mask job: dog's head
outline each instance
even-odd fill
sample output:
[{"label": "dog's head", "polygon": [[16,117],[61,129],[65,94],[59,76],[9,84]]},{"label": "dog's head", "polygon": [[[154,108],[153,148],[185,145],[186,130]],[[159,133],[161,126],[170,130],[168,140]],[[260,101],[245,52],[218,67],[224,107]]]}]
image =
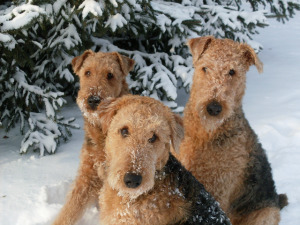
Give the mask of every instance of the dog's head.
[{"label": "dog's head", "polygon": [[106,135],[105,145],[106,161],[106,182],[121,195],[134,199],[153,188],[155,181],[155,173],[164,167],[169,157],[170,148],[174,148],[174,151],[178,151],[181,139],[183,138],[183,128],[181,124],[169,108],[158,101],[148,97],[128,95],[117,99],[113,99],[105,101],[99,105],[99,122],[103,131]]},{"label": "dog's head", "polygon": [[255,65],[260,73],[262,72],[263,66],[253,49],[249,46],[247,44],[235,42],[229,39],[216,39],[211,36],[190,39],[188,44],[193,56],[193,63],[195,69],[191,93],[191,97],[195,106],[203,126],[209,130],[214,130],[224,122],[228,118],[241,108],[242,100],[244,94],[246,82],[246,73],[251,65]]},{"label": "dog's head", "polygon": [[94,111],[97,107],[100,102],[105,99],[109,97],[118,97],[122,95],[128,93],[128,86],[125,79],[127,75],[133,68],[134,64],[134,60],[131,59],[116,52],[105,53],[101,52],[96,53],[91,50],[86,50],[82,55],[75,57],[72,61],[72,66],[75,73],[79,76],[80,80],[80,88],[77,99],[77,102],[80,108],[84,115],[88,112]]}]

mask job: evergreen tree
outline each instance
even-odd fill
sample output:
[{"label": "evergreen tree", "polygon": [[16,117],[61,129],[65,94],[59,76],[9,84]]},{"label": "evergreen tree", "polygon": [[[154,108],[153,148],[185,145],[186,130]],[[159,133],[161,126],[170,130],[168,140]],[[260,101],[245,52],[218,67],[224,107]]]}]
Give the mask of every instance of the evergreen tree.
[{"label": "evergreen tree", "polygon": [[80,54],[86,49],[91,48],[95,51],[117,51],[130,57],[136,61],[135,69],[128,79],[131,90],[134,94],[145,95],[159,99],[175,111],[182,111],[175,101],[177,97],[178,80],[181,79],[184,87],[189,88],[193,71],[191,57],[185,43],[188,38],[206,35],[213,35],[220,38],[229,38],[239,41],[245,41],[257,50],[261,48],[260,44],[252,40],[254,34],[258,33],[258,28],[266,26],[269,17],[276,17],[283,22],[294,15],[296,10],[300,9],[299,0],[274,1],[268,0],[249,1],[231,0],[222,1],[190,0],[70,0],[17,0],[2,3],[0,10],[0,121],[7,131],[18,123],[24,136],[21,146],[20,152],[24,153],[30,149],[39,150],[41,155],[47,153],[54,153],[61,139],[67,140],[71,133],[70,128],[77,128],[73,118],[64,119],[60,114],[68,96],[75,98],[78,87],[78,81],[72,72],[70,65],[72,58]]}]

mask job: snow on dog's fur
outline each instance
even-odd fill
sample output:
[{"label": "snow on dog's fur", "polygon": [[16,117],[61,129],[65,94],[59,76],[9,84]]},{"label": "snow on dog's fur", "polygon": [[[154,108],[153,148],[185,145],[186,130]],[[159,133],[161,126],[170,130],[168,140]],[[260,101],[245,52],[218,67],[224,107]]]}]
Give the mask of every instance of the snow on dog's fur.
[{"label": "snow on dog's fur", "polygon": [[191,39],[188,43],[193,56],[193,62],[195,69],[190,97],[184,112],[184,119],[185,137],[180,148],[180,160],[220,203],[222,208],[229,216],[233,224],[244,225],[278,225],[280,218],[280,209],[287,204],[287,195],[277,195],[270,166],[265,152],[245,117],[242,108],[242,100],[246,86],[246,73],[251,65],[255,65],[260,73],[262,72],[263,66],[253,49],[245,43],[240,43],[227,39],[216,39],[211,36]]},{"label": "snow on dog's fur", "polygon": [[95,171],[95,158],[104,160],[103,146],[101,144],[97,146],[91,140],[91,135],[97,135],[98,143],[103,142],[105,138],[100,127],[95,125],[95,119],[97,115],[95,112],[99,103],[109,97],[119,97],[129,92],[125,78],[132,69],[135,61],[116,52],[103,53],[105,52],[95,52],[88,50],[81,55],[76,57],[72,61],[72,65],[74,72],[80,77],[80,88],[77,99],[77,103],[83,114],[85,130],[85,139],[81,151],[80,164],[76,180],[65,204],[53,224],[54,225],[73,225],[80,217],[90,202],[96,201],[99,191],[102,186],[102,181],[103,177]]},{"label": "snow on dog's fur", "polygon": [[[101,101],[110,97],[117,97],[129,93],[128,86],[126,82],[126,77],[129,72],[133,68],[134,62],[133,60],[116,52],[111,52],[107,53],[101,52],[96,53],[90,50],[87,50],[80,56],[74,58],[72,62],[74,72],[80,77],[80,88],[77,99],[77,103],[85,118],[92,122],[94,114],[92,113]],[[85,116],[88,112],[89,116]]]},{"label": "snow on dog's fur", "polygon": [[[178,132],[180,126],[176,124],[173,113],[170,112],[168,108],[152,98],[133,96],[124,96],[123,98],[111,100],[111,102],[107,102],[107,108],[104,103],[99,106],[101,124],[103,131],[107,133],[105,144],[106,164],[106,179],[111,188],[118,191],[118,195],[125,196],[133,199],[153,188],[154,183],[155,171],[160,170],[166,163],[169,157],[170,141],[178,148],[181,136]],[[141,184],[136,188],[130,188],[125,185],[124,178],[127,173],[137,174],[142,176]]]},{"label": "snow on dog's fur", "polygon": [[[97,120],[106,136],[104,145],[105,157],[105,162],[99,161],[97,170],[105,177],[103,187],[100,192],[99,202],[100,208],[100,223],[108,225],[124,224],[141,225],[198,224],[207,224],[224,225],[230,223],[218,204],[196,179],[182,166],[170,152],[171,148],[177,152],[184,132],[178,117],[159,101],[146,97],[126,95],[120,98],[105,101],[99,105],[99,120]],[[97,136],[92,136],[93,142],[98,145]]]}]

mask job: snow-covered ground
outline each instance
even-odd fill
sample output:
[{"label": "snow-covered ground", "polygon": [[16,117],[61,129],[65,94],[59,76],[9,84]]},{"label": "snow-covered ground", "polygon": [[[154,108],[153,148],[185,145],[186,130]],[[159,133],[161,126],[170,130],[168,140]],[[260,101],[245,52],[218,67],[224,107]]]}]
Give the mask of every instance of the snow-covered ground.
[{"label": "snow-covered ground", "polygon": [[[244,108],[247,117],[260,138],[263,145],[266,150],[273,168],[273,172],[279,193],[287,193],[289,200],[289,205],[282,210],[282,218],[281,225],[292,225],[299,224],[300,217],[300,95],[300,14],[284,25],[273,21],[269,27],[262,30],[256,38],[265,48],[259,55],[264,64],[264,73],[260,76],[253,66],[247,75],[248,83],[244,104]],[[69,187],[76,174],[79,162],[79,154],[83,139],[83,130],[73,130],[73,138],[67,143],[62,145],[56,154],[39,158],[38,153],[29,153],[25,155],[19,155],[19,146],[22,138],[18,132],[18,128],[7,134],[0,127],[0,225],[49,225],[62,205]],[[78,224],[83,225],[98,224],[98,213],[96,207],[92,207]],[[74,104],[65,107],[65,116],[75,116],[79,125],[83,123],[78,107]],[[184,102],[186,97],[180,94],[179,102]]]}]

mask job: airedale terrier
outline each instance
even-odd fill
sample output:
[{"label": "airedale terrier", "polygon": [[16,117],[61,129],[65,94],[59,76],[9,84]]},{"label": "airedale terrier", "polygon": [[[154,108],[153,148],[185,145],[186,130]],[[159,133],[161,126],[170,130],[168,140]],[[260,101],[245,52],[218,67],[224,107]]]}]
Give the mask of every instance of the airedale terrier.
[{"label": "airedale terrier", "polygon": [[100,128],[93,124],[93,113],[101,101],[109,97],[118,97],[123,95],[129,93],[128,86],[125,79],[129,71],[133,69],[134,60],[115,52],[108,53],[98,52],[96,53],[91,50],[87,50],[82,55],[75,57],[72,61],[72,65],[74,72],[80,77],[80,88],[77,99],[77,102],[84,116],[85,138],[81,151],[80,164],[76,179],[73,188],[68,197],[66,202],[53,225],[69,225],[74,224],[79,219],[89,203],[93,201],[97,202],[98,193],[102,185],[102,177],[98,175],[95,169],[95,157],[98,161],[102,158],[104,160],[103,148],[98,146],[95,149],[95,144],[90,140],[91,133],[98,136],[98,143],[105,140]]},{"label": "airedale terrier", "polygon": [[193,56],[193,62],[195,69],[190,97],[184,112],[184,122],[185,136],[180,148],[180,160],[183,164],[205,187],[220,203],[222,208],[229,216],[233,224],[246,225],[274,225],[279,223],[280,217],[280,209],[287,204],[287,196],[283,194],[277,194],[272,176],[271,168],[264,150],[258,140],[257,136],[251,128],[243,113],[242,100],[245,91],[246,79],[246,73],[251,65],[255,65],[260,73],[263,69],[263,65],[252,48],[246,44],[237,42],[227,39],[218,39],[208,36],[191,39],[188,43]]},{"label": "airedale terrier", "polygon": [[[100,209],[100,224],[111,225],[170,225],[174,224],[221,225],[230,224],[229,220],[218,204],[197,180],[184,168],[170,152],[171,147],[177,152],[183,135],[183,128],[168,107],[164,106],[161,102],[148,97],[127,95],[120,98],[105,101],[99,105],[99,120],[95,119],[94,123],[99,123],[106,136],[104,149],[106,158],[104,163],[101,158],[94,160],[99,160],[98,167],[98,173],[105,177],[104,183],[100,193],[99,201]],[[91,136],[94,142],[98,144],[97,136]],[[102,147],[102,139],[99,143]]]}]

